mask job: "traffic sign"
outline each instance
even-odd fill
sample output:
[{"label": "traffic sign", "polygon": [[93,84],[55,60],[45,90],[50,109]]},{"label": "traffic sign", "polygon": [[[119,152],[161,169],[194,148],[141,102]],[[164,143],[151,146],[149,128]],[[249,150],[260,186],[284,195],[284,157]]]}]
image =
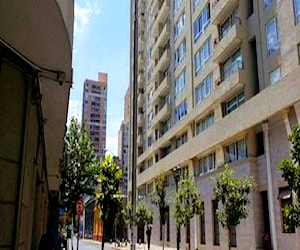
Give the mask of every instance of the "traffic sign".
[{"label": "traffic sign", "polygon": [[83,214],[84,206],[83,199],[81,198],[77,200],[76,205],[76,212],[78,216],[82,216]]}]

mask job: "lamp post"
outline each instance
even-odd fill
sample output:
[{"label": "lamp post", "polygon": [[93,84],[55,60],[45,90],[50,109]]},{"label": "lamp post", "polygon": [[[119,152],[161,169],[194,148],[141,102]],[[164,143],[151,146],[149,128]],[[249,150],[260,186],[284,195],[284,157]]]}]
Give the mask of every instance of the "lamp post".
[{"label": "lamp post", "polygon": [[133,71],[132,80],[131,107],[132,113],[131,117],[132,119],[131,126],[130,131],[131,129],[131,163],[132,167],[131,171],[131,182],[132,186],[131,195],[132,210],[131,219],[131,245],[130,250],[136,250],[136,245],[137,237],[136,226],[134,222],[136,207],[136,179],[137,157],[137,88],[138,66],[137,64],[138,60],[138,0],[134,0],[130,3],[135,5],[131,6],[134,8],[133,25],[133,53],[131,54],[133,57]]},{"label": "lamp post", "polygon": [[[175,181],[176,189],[176,194],[178,191],[178,184],[180,180],[181,174],[180,168],[179,166],[175,166],[177,167],[173,168],[173,176]],[[180,227],[181,226],[177,225],[177,231],[176,238],[177,246],[177,250],[181,249],[180,248]]]}]

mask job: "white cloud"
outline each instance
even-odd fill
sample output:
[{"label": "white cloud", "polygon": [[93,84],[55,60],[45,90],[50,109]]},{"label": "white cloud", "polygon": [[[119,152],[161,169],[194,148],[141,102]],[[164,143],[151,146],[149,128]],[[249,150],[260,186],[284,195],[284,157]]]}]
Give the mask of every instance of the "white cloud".
[{"label": "white cloud", "polygon": [[81,122],[81,117],[82,119],[81,110],[82,106],[81,101],[77,100],[73,100],[71,99],[69,100],[69,104],[68,115],[67,124],[69,124],[70,118],[74,116],[79,122],[80,124]]},{"label": "white cloud", "polygon": [[99,1],[91,0],[85,0],[80,2],[82,3],[80,5],[78,0],[75,4],[75,8],[74,12],[75,16],[74,30],[75,34],[81,32],[83,32],[85,27],[89,22],[92,17],[101,13],[101,9],[99,3]]},{"label": "white cloud", "polygon": [[106,147],[107,151],[112,153],[117,156],[118,154],[118,136],[107,136],[106,139]]}]

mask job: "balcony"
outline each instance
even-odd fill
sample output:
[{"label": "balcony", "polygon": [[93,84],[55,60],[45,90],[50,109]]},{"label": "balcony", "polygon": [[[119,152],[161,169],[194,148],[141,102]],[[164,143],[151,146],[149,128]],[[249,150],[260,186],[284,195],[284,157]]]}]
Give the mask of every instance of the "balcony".
[{"label": "balcony", "polygon": [[144,13],[145,7],[145,1],[143,0],[139,0],[138,3],[138,13],[139,15]]},{"label": "balcony", "polygon": [[171,107],[169,103],[167,102],[166,102],[161,109],[157,112],[152,121],[152,126],[150,127],[156,127],[156,125],[160,122],[162,122],[166,120],[170,117],[171,113]]},{"label": "balcony", "polygon": [[144,46],[144,32],[140,32],[142,33],[139,33],[138,38],[138,46],[139,50],[143,48]]},{"label": "balcony", "polygon": [[159,53],[159,48],[164,46],[169,38],[170,36],[170,25],[169,20],[163,27],[157,39],[155,39],[155,42],[152,51],[152,55],[155,57],[157,57]]},{"label": "balcony", "polygon": [[227,33],[223,36],[219,42],[215,41],[214,44],[215,47],[213,51],[213,60],[216,64],[222,62],[229,57],[240,44],[241,44],[242,40],[242,26],[238,23],[236,23],[229,29]]},{"label": "balcony", "polygon": [[220,82],[216,82],[216,91],[217,97],[220,101],[224,101],[235,93],[236,93],[244,88],[245,84],[245,80],[247,79],[247,75],[244,69],[242,64],[238,64],[240,65],[233,65],[231,68],[230,72],[227,72],[227,77]]},{"label": "balcony", "polygon": [[138,53],[138,63],[142,63],[143,65],[144,61],[144,55],[143,50],[140,50]]},{"label": "balcony", "polygon": [[138,134],[137,139],[137,144],[138,146],[142,146],[143,144],[143,135],[142,134]]},{"label": "balcony", "polygon": [[161,0],[153,0],[151,5],[150,10],[153,16],[156,16],[158,12],[159,8],[159,7]]},{"label": "balcony", "polygon": [[212,3],[211,22],[216,25],[220,24],[231,12],[234,8],[234,7],[238,5],[239,1],[240,0],[213,0]]},{"label": "balcony", "polygon": [[140,12],[140,14],[138,16],[138,29],[140,30],[144,30],[145,28],[145,19],[144,14],[145,16],[144,12]]},{"label": "balcony", "polygon": [[138,92],[137,105],[141,107],[142,105],[143,107],[144,99],[144,93],[140,92],[139,94]]},{"label": "balcony", "polygon": [[[170,0],[164,0],[162,4],[160,6],[159,4],[159,9],[158,13],[155,17],[155,20],[153,21],[152,30],[152,35],[157,36],[159,35],[159,31],[161,24],[164,24],[168,18],[168,14],[170,7]],[[159,2],[158,0],[157,2]]]},{"label": "balcony", "polygon": [[144,70],[140,71],[139,70],[138,79],[138,87],[141,88],[143,87],[145,79],[143,71]]},{"label": "balcony", "polygon": [[137,121],[138,125],[143,126],[144,122],[144,115],[140,113],[137,115]]},{"label": "balcony", "polygon": [[163,71],[162,72],[166,69],[170,62],[170,49],[168,48],[164,50],[164,51],[161,55],[159,59],[157,60],[156,61],[155,67],[153,71],[153,78],[157,78],[158,76],[159,71]]},{"label": "balcony", "polygon": [[152,103],[155,103],[158,99],[159,101],[159,96],[166,96],[169,90],[170,90],[171,84],[171,79],[169,75],[166,75],[157,88],[154,93],[152,99]]}]

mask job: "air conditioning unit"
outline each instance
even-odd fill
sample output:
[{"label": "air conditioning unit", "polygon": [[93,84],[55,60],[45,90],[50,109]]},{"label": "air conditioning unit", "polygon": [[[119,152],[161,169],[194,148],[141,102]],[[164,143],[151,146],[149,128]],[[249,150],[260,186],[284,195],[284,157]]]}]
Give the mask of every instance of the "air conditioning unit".
[{"label": "air conditioning unit", "polygon": [[220,39],[216,38],[214,40],[214,47],[218,44],[219,40]]},{"label": "air conditioning unit", "polygon": [[215,7],[216,5],[219,1],[220,0],[213,0],[212,5],[212,7]]},{"label": "air conditioning unit", "polygon": [[216,80],[215,81],[215,86],[217,86],[221,84],[221,79],[220,78]]}]

